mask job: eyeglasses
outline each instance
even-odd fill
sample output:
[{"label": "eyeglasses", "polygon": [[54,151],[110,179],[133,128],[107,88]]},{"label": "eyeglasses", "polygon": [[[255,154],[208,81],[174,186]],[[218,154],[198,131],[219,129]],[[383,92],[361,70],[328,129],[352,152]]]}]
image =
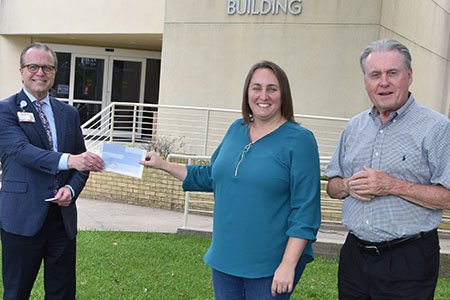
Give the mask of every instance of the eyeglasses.
[{"label": "eyeglasses", "polygon": [[25,65],[21,68],[25,68],[26,67],[30,73],[36,73],[40,70],[38,69],[41,68],[43,72],[47,74],[51,73],[56,70],[56,67],[51,65],[42,65],[32,64],[29,64]]}]

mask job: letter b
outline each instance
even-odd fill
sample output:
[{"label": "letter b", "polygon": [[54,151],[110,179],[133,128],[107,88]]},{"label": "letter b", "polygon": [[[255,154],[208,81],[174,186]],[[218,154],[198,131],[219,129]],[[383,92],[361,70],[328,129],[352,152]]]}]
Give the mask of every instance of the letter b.
[{"label": "letter b", "polygon": [[228,15],[232,15],[236,13],[236,1],[234,0],[228,0],[227,11],[228,9]]}]

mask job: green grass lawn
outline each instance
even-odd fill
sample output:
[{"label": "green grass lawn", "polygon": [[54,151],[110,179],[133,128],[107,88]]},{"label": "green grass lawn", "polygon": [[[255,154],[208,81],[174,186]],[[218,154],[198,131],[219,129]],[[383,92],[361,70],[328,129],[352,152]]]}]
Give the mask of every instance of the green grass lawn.
[{"label": "green grass lawn", "polygon": [[[124,299],[128,300],[141,299],[169,300],[174,299],[195,299],[202,300],[213,299],[213,293],[210,272],[210,268],[203,263],[202,258],[209,246],[210,239],[172,234],[111,232],[97,231],[81,231],[78,236],[77,247],[77,300],[91,300]],[[306,300],[321,299],[328,300],[337,299],[337,261],[317,257],[315,261],[307,265],[305,272],[291,299],[296,300]],[[435,299],[450,299],[450,278],[441,278],[438,283]],[[43,299],[43,279],[41,271],[32,293],[31,299]]]}]

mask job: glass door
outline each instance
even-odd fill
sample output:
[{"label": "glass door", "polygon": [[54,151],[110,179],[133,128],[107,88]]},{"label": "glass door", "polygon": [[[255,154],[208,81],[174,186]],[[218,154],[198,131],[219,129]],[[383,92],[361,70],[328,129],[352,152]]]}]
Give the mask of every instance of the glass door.
[{"label": "glass door", "polygon": [[[111,57],[110,60],[110,75],[109,102],[136,103],[143,103],[144,96],[145,70],[146,61],[143,59],[124,59]],[[140,125],[142,114],[142,109],[138,109],[135,113],[133,105],[115,105],[114,130],[114,134],[115,138],[120,138],[126,140],[130,139],[133,128],[139,128],[137,133],[140,134],[142,126]]]},{"label": "glass door", "polygon": [[111,98],[111,102],[124,102],[137,103],[141,102],[141,82],[143,62],[141,61],[132,61],[113,59],[112,62],[112,75]]},{"label": "glass door", "polygon": [[[58,69],[51,95],[76,107],[79,113],[81,124],[85,123],[102,110],[102,105],[105,99],[105,85],[106,75],[105,68],[108,61],[106,57],[92,56],[82,56],[74,54],[62,52],[57,52],[58,64]],[[96,124],[95,127],[96,128],[101,124]]]},{"label": "glass door", "polygon": [[[73,104],[79,111],[81,124],[85,123],[101,111],[104,96],[105,58],[85,57],[75,57],[75,69],[73,91]],[[100,125],[97,119],[93,127],[97,129]]]},{"label": "glass door", "polygon": [[[87,135],[95,135],[102,136],[114,125],[114,138],[123,136],[129,140],[133,128],[140,128],[134,131],[143,136],[151,136],[153,131],[153,125],[155,121],[156,107],[149,107],[138,109],[138,113],[133,113],[133,103],[139,103],[158,104],[161,52],[82,46],[56,44],[48,45],[55,50],[58,58],[58,70],[56,74],[55,83],[51,91],[51,95],[76,107],[79,111],[81,124],[89,123],[83,133]],[[129,103],[130,105],[122,105],[116,108],[113,122],[109,119],[112,114],[106,113],[93,120],[92,118],[113,102]]]}]

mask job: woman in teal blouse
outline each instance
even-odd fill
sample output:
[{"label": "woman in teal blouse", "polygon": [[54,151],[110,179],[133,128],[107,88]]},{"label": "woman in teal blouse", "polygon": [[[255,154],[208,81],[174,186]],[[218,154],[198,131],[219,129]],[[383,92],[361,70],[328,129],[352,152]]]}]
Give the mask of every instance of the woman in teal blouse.
[{"label": "woman in teal blouse", "polygon": [[154,152],[147,153],[146,160],[141,163],[146,166],[164,170],[183,181],[183,189],[191,191],[213,191],[215,199],[213,239],[203,260],[212,268],[214,291],[216,299],[288,299],[300,278],[306,264],[313,260],[312,244],[315,240],[320,223],[320,171],[317,144],[312,133],[295,122],[293,115],[293,104],[288,79],[283,70],[273,62],[263,61],[252,67],[245,81],[242,106],[243,119],[237,120],[231,125],[221,143],[214,153],[208,166],[174,164],[164,161]]}]

